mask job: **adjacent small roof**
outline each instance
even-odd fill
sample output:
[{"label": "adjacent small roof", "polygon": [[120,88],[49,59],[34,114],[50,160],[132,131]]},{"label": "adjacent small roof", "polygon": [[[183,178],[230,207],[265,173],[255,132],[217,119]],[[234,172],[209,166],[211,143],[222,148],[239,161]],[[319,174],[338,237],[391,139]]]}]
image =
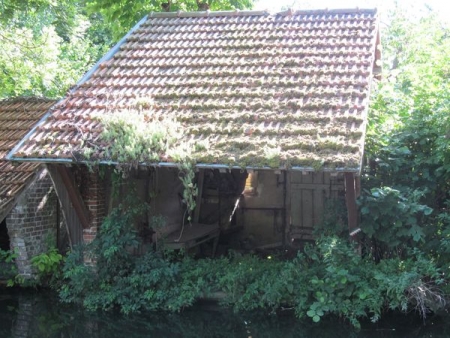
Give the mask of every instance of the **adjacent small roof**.
[{"label": "adjacent small roof", "polygon": [[32,128],[43,116],[55,101],[37,98],[14,98],[16,99],[0,100],[0,216],[3,212],[15,198],[19,194],[34,175],[39,165],[38,163],[28,163],[14,164],[4,160],[7,154]]},{"label": "adjacent small roof", "polygon": [[[359,171],[362,157],[370,87],[379,54],[376,47],[379,42],[376,10],[351,9],[343,10],[289,11],[274,15],[254,11],[238,12],[152,13],[141,21],[134,29],[83,78],[75,89],[56,105],[49,116],[39,124],[38,128],[14,150],[13,159],[37,161],[76,161],[83,157],[86,147],[91,147],[90,155],[97,160],[109,160],[108,145],[101,136],[103,127],[98,118],[118,111],[128,115],[144,113],[152,119],[160,120],[172,117],[183,126],[183,140],[192,140],[203,145],[194,151],[198,163],[209,165],[221,164],[244,167],[294,167],[314,169]],[[161,161],[170,163],[174,160],[165,154],[160,154]]]}]

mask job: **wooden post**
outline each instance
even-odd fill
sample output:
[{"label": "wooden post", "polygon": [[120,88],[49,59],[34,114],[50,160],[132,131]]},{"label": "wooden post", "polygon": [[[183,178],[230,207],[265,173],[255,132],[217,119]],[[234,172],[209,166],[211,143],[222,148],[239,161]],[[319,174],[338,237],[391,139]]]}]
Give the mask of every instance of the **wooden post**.
[{"label": "wooden post", "polygon": [[355,179],[355,184],[356,198],[360,197],[361,191],[361,178],[360,176],[356,176]]},{"label": "wooden post", "polygon": [[63,165],[57,165],[56,169],[61,178],[64,185],[67,190],[72,206],[75,210],[82,224],[83,228],[88,228],[90,223],[89,218],[89,213],[87,208],[85,205],[77,186],[75,185],[74,180],[71,173],[68,168]]},{"label": "wooden post", "polygon": [[[358,242],[356,235],[359,233],[358,224],[358,217],[356,201],[356,189],[355,178],[354,173],[347,172],[344,174],[345,178],[345,182],[346,202],[348,214],[348,225],[350,237],[354,241]],[[361,248],[359,244],[358,251],[361,252]]]},{"label": "wooden post", "polygon": [[202,200],[202,196],[204,181],[204,175],[205,169],[199,169],[198,184],[197,189],[198,187],[198,193],[196,203],[196,207],[194,213],[194,223],[198,223],[199,222],[200,212]]}]

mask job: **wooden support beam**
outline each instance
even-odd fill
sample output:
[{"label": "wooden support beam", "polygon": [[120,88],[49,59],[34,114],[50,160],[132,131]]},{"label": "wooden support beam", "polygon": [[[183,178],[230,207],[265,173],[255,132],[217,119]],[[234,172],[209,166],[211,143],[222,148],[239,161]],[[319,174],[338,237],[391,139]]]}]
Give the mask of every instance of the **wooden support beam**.
[{"label": "wooden support beam", "polygon": [[54,185],[55,190],[62,207],[62,212],[69,236],[70,245],[72,246],[83,242],[83,228],[89,227],[89,215],[79,192],[75,184],[69,169],[61,165],[47,165],[47,167]]},{"label": "wooden support beam", "polygon": [[74,179],[71,173],[68,168],[62,165],[57,166],[58,173],[59,173],[68,192],[70,200],[79,218],[84,229],[89,228],[89,213],[87,208],[85,205],[77,186],[75,184]]},{"label": "wooden support beam", "polygon": [[287,204],[287,172],[285,169],[283,172],[283,183],[282,181],[283,189],[283,198],[282,225],[282,245],[284,249],[286,246],[286,242],[287,214],[286,208]]}]

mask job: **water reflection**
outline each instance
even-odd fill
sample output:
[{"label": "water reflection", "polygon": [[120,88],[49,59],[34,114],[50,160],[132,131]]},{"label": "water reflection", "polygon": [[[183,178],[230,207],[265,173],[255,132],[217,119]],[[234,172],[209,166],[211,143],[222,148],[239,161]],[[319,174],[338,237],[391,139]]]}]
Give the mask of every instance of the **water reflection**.
[{"label": "water reflection", "polygon": [[60,338],[75,337],[113,338],[118,337],[134,338],[141,337],[181,337],[185,338],[214,337],[264,338],[317,337],[331,338],[352,337],[450,337],[450,323],[442,318],[433,318],[424,326],[420,319],[413,316],[397,316],[376,325],[365,324],[360,332],[337,320],[329,320],[315,325],[308,322],[300,322],[287,313],[276,316],[253,314],[239,315],[212,305],[204,305],[185,311],[181,314],[153,313],[125,316],[115,313],[89,313],[77,307],[60,305],[54,295],[47,293],[30,293],[0,289],[0,337],[41,338],[56,337]]}]

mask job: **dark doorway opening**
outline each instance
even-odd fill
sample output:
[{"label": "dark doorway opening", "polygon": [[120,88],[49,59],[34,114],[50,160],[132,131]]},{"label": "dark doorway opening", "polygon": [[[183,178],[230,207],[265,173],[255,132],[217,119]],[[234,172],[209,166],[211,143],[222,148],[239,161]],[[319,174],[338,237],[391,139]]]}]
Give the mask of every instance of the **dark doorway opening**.
[{"label": "dark doorway opening", "polygon": [[5,251],[10,249],[10,240],[6,224],[6,219],[5,219],[1,221],[0,226],[0,249]]}]

